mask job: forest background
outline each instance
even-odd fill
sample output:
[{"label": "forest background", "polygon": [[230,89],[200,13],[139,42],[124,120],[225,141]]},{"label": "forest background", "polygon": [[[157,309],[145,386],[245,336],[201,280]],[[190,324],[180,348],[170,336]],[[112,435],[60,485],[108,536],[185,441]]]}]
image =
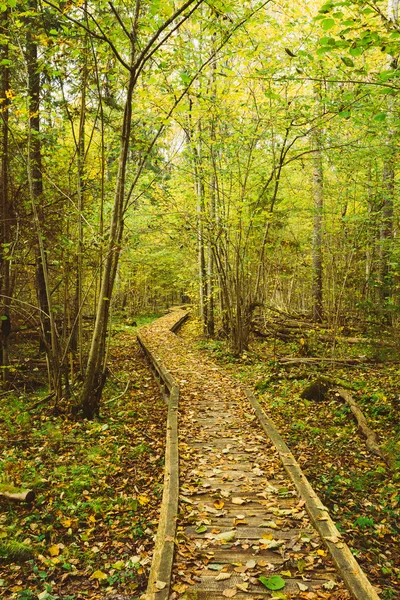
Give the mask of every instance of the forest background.
[{"label": "forest background", "polygon": [[[97,414],[106,374],[107,335],[110,312],[124,310],[135,316],[189,297],[199,305],[206,333],[228,336],[234,355],[246,350],[253,313],[269,304],[289,311],[310,311],[316,323],[325,317],[329,326],[340,327],[348,320],[393,325],[398,315],[398,250],[396,240],[397,77],[398,31],[396,3],[330,2],[321,7],[314,3],[243,2],[238,8],[228,2],[138,3],[131,9],[108,2],[10,2],[1,4],[2,137],[1,204],[2,210],[1,271],[3,379],[9,377],[9,331],[40,324],[41,348],[46,354],[50,384],[58,401],[66,396],[75,362],[83,379],[79,405],[85,417]],[[84,341],[84,322],[94,318],[89,340]]]}]

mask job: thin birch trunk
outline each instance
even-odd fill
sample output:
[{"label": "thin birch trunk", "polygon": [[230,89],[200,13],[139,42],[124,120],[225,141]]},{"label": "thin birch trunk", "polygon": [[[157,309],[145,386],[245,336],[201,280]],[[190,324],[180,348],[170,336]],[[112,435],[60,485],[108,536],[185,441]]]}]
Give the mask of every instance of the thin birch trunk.
[{"label": "thin birch trunk", "polygon": [[317,322],[321,322],[323,318],[323,262],[322,239],[323,217],[323,168],[321,147],[320,140],[320,131],[316,129],[313,135],[313,146],[314,150],[313,157],[313,178],[314,210],[313,239],[312,258],[313,282],[312,293],[313,303],[312,312],[313,320]]},{"label": "thin birch trunk", "polygon": [[[8,349],[8,338],[11,331],[10,309],[11,299],[11,263],[10,256],[11,230],[9,198],[8,169],[9,155],[8,146],[9,136],[8,131],[9,109],[9,101],[7,97],[7,92],[10,86],[8,61],[9,53],[8,40],[0,48],[0,53],[3,64],[1,71],[1,108],[2,112],[1,159],[0,185],[1,237],[2,251],[0,269],[1,280],[0,285],[0,291],[3,296],[1,320],[1,327],[0,364],[5,367],[9,364]],[[7,40],[10,9],[6,9],[0,16],[0,34]],[[3,368],[2,373],[3,384],[7,382],[8,370]]]},{"label": "thin birch trunk", "polygon": [[[323,213],[324,196],[323,181],[323,166],[321,137],[322,133],[321,128],[317,126],[313,129],[311,138],[313,153],[313,184],[314,206],[313,240],[312,245],[312,317],[315,322],[322,322],[323,318]],[[319,114],[321,102],[321,90],[319,85],[314,90],[314,96],[316,104],[316,117]]]}]

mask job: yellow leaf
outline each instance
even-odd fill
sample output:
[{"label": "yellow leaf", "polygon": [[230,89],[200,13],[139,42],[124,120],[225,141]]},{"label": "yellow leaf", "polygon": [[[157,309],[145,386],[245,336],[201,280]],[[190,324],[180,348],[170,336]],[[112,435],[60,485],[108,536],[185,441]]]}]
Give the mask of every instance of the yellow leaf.
[{"label": "yellow leaf", "polygon": [[95,516],[93,515],[89,515],[88,519],[87,520],[91,523],[95,523],[96,521]]},{"label": "yellow leaf", "polygon": [[172,586],[174,591],[178,593],[178,594],[182,594],[188,589],[188,585],[181,583],[177,583],[179,584],[175,584]]},{"label": "yellow leaf", "polygon": [[287,577],[291,577],[291,572],[289,571],[282,571],[279,573],[283,576]]},{"label": "yellow leaf", "polygon": [[61,521],[61,525],[62,523],[63,527],[68,528],[70,527],[72,522],[71,519],[67,518],[66,518],[62,520]]},{"label": "yellow leaf", "polygon": [[325,556],[326,554],[326,552],[324,550],[320,549],[318,551],[317,549],[317,554],[321,556]]},{"label": "yellow leaf", "polygon": [[150,501],[149,497],[145,495],[140,495],[139,494],[138,499],[139,504],[143,506],[148,504]]},{"label": "yellow leaf", "polygon": [[222,509],[224,506],[224,500],[223,502],[220,498],[218,501],[217,499],[215,503],[214,501],[214,507],[218,509]]},{"label": "yellow leaf", "polygon": [[101,580],[107,579],[107,574],[106,574],[100,570],[95,570],[90,577],[90,579],[94,579]]},{"label": "yellow leaf", "polygon": [[48,551],[51,556],[58,556],[60,552],[59,546],[55,544],[49,547]]}]

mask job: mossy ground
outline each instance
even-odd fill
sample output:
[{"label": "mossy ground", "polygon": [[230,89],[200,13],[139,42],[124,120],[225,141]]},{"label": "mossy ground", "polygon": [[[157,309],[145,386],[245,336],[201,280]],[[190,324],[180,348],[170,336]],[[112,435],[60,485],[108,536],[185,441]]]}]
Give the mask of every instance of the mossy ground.
[{"label": "mossy ground", "polygon": [[[136,345],[136,328],[121,324],[114,330],[110,359],[110,374],[104,394],[100,419],[92,422],[72,418],[65,412],[55,416],[49,401],[33,410],[27,411],[46,391],[33,394],[15,391],[1,397],[0,437],[3,441],[0,456],[0,480],[3,484],[27,487],[35,490],[36,498],[32,505],[10,502],[0,497],[0,543],[10,545],[22,544],[31,552],[22,557],[17,555],[0,560],[0,597],[22,600],[40,596],[49,600],[57,598],[76,600],[121,591],[139,597],[145,588],[157,522],[157,513],[162,492],[166,409],[150,372]],[[121,394],[129,381],[127,394]],[[143,319],[139,325],[152,319]]]}]

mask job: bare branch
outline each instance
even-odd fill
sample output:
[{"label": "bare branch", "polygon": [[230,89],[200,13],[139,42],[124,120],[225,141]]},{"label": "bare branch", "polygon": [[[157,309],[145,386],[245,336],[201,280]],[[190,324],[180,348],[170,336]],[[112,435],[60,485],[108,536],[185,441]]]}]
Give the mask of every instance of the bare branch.
[{"label": "bare branch", "polygon": [[130,33],[129,32],[125,26],[118,12],[114,6],[112,2],[109,1],[108,3],[113,13],[117,19],[122,29],[130,41],[131,39],[132,41],[132,34]]}]

